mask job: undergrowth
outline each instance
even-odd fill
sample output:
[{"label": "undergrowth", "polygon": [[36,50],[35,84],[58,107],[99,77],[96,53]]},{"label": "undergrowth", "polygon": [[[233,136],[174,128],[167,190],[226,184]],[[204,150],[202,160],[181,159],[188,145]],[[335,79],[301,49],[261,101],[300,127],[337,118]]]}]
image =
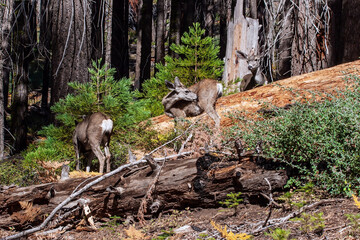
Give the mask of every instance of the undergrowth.
[{"label": "undergrowth", "polygon": [[227,131],[228,140],[241,139],[247,149],[261,149],[261,153],[264,158],[272,159],[287,169],[292,176],[291,182],[313,182],[318,187],[325,189],[332,194],[343,194],[348,184],[354,186],[356,190],[360,190],[359,178],[360,170],[360,92],[360,79],[358,75],[349,76],[343,81],[348,81],[348,87],[342,91],[337,91],[331,94],[312,92],[306,92],[307,95],[312,94],[312,99],[306,98],[304,94],[290,89],[284,89],[301,98],[288,109],[271,107],[270,104],[263,104],[270,110],[270,114],[259,114],[250,118],[241,113],[231,115],[236,124]]}]

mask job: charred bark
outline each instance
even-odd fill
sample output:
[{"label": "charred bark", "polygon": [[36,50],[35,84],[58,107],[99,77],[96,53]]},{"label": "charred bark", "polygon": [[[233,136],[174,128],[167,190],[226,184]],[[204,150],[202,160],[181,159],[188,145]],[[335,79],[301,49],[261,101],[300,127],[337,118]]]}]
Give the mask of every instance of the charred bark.
[{"label": "charred bark", "polygon": [[111,67],[116,68],[115,79],[119,79],[125,77],[129,77],[129,56],[128,33],[128,27],[129,5],[129,0],[117,0],[113,1],[112,18],[112,36],[111,41],[112,39],[111,50]]},{"label": "charred bark", "polygon": [[142,90],[142,85],[145,80],[150,78],[151,54],[152,26],[152,0],[142,0],[140,6],[140,12],[138,16],[139,17],[138,22],[137,42],[136,59],[135,79],[134,88],[140,91]]},{"label": "charred bark", "polygon": [[35,8],[31,1],[21,1],[23,2],[18,2],[16,8],[21,9],[19,10],[15,26],[14,41],[13,62],[16,62],[16,71],[14,74],[14,83],[13,102],[11,106],[11,113],[12,123],[11,130],[15,138],[14,143],[14,152],[19,152],[25,149],[27,145],[27,126],[26,119],[28,104],[28,94],[29,72],[29,63],[34,59],[33,47],[36,41],[36,21],[34,8]]},{"label": "charred bark", "polygon": [[68,85],[68,82],[73,81],[84,83],[90,81],[88,70],[89,65],[90,67],[91,49],[91,15],[88,10],[90,9],[88,1],[75,0],[77,1],[67,0],[63,0],[61,1],[52,1],[50,2],[52,38],[51,40],[52,44],[52,70],[51,101],[51,105],[59,101],[59,99],[64,98],[71,90]]}]

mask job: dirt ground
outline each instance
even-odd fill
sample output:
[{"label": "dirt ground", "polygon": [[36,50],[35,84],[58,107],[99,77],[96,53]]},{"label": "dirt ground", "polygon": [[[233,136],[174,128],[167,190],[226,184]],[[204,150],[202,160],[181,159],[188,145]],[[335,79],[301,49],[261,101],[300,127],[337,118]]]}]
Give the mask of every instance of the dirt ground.
[{"label": "dirt ground", "polygon": [[[114,239],[135,239],[139,240],[144,239],[177,239],[181,240],[224,239],[218,231],[211,225],[210,220],[223,227],[227,226],[227,232],[240,233],[253,233],[256,228],[261,227],[263,223],[269,214],[269,207],[249,204],[241,204],[237,210],[237,215],[234,217],[234,210],[225,208],[207,209],[189,209],[164,213],[156,218],[148,219],[143,226],[138,222],[128,223],[124,223],[124,219],[118,218],[115,216],[109,219],[96,219],[97,230],[93,230],[85,225],[79,224],[72,229],[64,232],[56,232],[45,235],[36,234],[28,239],[50,239],[83,240]],[[323,213],[322,217],[324,224],[321,229],[309,229],[319,223],[319,219],[306,221],[302,220],[295,221],[289,220],[282,223],[276,226],[266,226],[271,229],[280,228],[292,231],[288,239],[296,239],[300,240],[304,239],[345,239],[349,240],[360,239],[360,229],[352,226],[345,214],[358,214],[360,210],[355,205],[352,199],[326,199],[327,202],[318,206],[305,211],[309,215],[316,216],[316,214]],[[273,208],[269,222],[273,219],[281,218],[286,216],[297,210],[297,208],[289,209]],[[283,239],[281,238],[274,238],[263,234],[270,231],[268,229],[252,235],[253,239],[263,240],[268,239]],[[9,235],[3,231],[0,236]],[[308,233],[304,228],[308,227]],[[183,233],[179,232],[183,228]],[[319,199],[315,201],[323,201]]]}]

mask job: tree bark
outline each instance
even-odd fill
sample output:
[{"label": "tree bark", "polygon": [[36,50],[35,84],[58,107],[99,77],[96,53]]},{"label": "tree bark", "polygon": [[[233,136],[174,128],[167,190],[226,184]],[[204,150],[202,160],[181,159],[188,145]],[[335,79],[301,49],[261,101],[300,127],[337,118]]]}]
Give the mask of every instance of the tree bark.
[{"label": "tree bark", "polygon": [[[117,0],[113,2],[112,23],[112,29],[111,60],[111,67],[116,68],[115,79],[119,79],[125,77],[129,78],[129,56],[128,33],[128,27],[129,5],[129,0]],[[151,37],[150,40],[147,41],[151,41]]]},{"label": "tree bark", "polygon": [[340,47],[342,50],[341,58],[343,63],[359,59],[360,53],[360,46],[359,41],[360,31],[359,16],[360,6],[359,1],[353,0],[342,0],[342,4],[341,31],[341,42]]},{"label": "tree bark", "polygon": [[51,88],[51,106],[72,91],[68,86],[68,82],[75,81],[84,83],[89,81],[88,67],[90,66],[91,50],[91,15],[88,10],[90,9],[88,1],[80,0],[63,0],[59,1],[51,1],[50,9],[52,13],[52,17],[51,21],[52,25],[52,76],[53,78]]},{"label": "tree bark", "polygon": [[166,25],[165,18],[165,0],[158,0],[157,3],[157,10],[156,31],[156,46],[155,59],[155,63],[160,63],[164,64],[165,63],[164,59],[165,55],[165,23]]},{"label": "tree bark", "polygon": [[[251,201],[261,201],[260,193],[269,191],[264,177],[270,180],[273,190],[279,190],[286,184],[287,178],[285,170],[265,170],[251,161],[244,159],[239,164],[237,161],[220,163],[218,158],[208,155],[199,158],[171,160],[165,163],[157,183],[155,191],[152,196],[154,200],[160,203],[160,210],[177,209],[182,209],[186,207],[199,207],[206,208],[219,206],[219,201],[224,200],[229,192],[240,191]],[[70,179],[63,182],[46,184],[34,186],[4,190],[0,196],[0,228],[13,227],[20,230],[26,224],[37,225],[43,220],[42,216],[46,215],[73,192],[74,188],[84,181],[84,179]],[[148,167],[131,170],[126,170],[107,179],[94,186],[80,197],[88,199],[90,208],[95,218],[100,218],[108,214],[120,216],[136,215],[141,201],[150,186],[156,174]],[[32,221],[26,214],[26,209],[21,208],[19,202],[33,202],[32,209],[41,209],[41,213]],[[67,204],[68,211],[74,203]],[[147,205],[150,207],[152,203]]]},{"label": "tree bark", "polygon": [[105,0],[96,0],[91,4],[92,8],[92,29],[91,34],[92,50],[91,59],[96,61],[102,57],[104,61],[104,53],[105,47],[104,43],[105,37]]},{"label": "tree bark", "polygon": [[18,13],[18,14],[15,26],[14,39],[13,62],[16,63],[16,69],[14,75],[14,84],[13,101],[11,107],[11,116],[12,122],[11,131],[15,137],[14,144],[14,152],[16,153],[25,149],[27,145],[27,127],[26,118],[28,106],[28,94],[29,72],[29,65],[33,58],[33,45],[36,41],[36,28],[35,7],[31,1],[21,1],[23,2],[18,2],[16,8],[22,9]]},{"label": "tree bark", "polygon": [[9,36],[10,34],[11,24],[13,12],[13,8],[14,0],[8,1],[0,1],[0,21],[2,24],[0,30],[0,90],[0,160],[3,160],[4,156],[5,136],[4,132],[5,124],[5,110],[7,106],[7,101],[8,93],[7,88],[4,87],[4,82],[9,81],[5,79],[9,76],[5,73],[9,71],[5,69],[6,63],[10,58],[9,52],[10,52]]},{"label": "tree bark", "polygon": [[[182,2],[179,0],[171,0],[171,12],[170,21],[169,40],[169,47],[173,44],[177,44],[176,45],[180,44],[181,38],[181,18]],[[178,55],[169,48],[169,54],[172,57],[178,57]]]},{"label": "tree bark", "polygon": [[140,91],[142,90],[142,85],[145,80],[150,78],[151,54],[152,25],[152,0],[142,0],[139,8],[140,12],[138,15],[138,22],[137,43],[136,60],[135,79],[134,88]]},{"label": "tree bark", "polygon": [[50,1],[48,0],[42,0],[40,8],[41,8],[40,13],[40,40],[39,45],[41,54],[44,58],[43,82],[42,91],[41,110],[45,113],[49,113],[50,109],[49,108],[49,91],[51,76],[50,62],[51,58],[50,54],[51,48],[50,42],[51,40],[51,36],[49,7]]}]

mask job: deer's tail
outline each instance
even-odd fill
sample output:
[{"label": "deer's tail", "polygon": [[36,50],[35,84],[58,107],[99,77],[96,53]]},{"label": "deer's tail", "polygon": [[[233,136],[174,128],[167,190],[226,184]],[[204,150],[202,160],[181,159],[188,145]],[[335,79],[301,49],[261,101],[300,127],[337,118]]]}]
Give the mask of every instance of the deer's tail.
[{"label": "deer's tail", "polygon": [[113,128],[113,121],[110,119],[105,119],[107,120],[103,120],[101,125],[102,129],[102,132],[105,133],[111,133]]},{"label": "deer's tail", "polygon": [[222,96],[223,92],[223,85],[221,83],[217,83],[217,98],[220,98]]}]

